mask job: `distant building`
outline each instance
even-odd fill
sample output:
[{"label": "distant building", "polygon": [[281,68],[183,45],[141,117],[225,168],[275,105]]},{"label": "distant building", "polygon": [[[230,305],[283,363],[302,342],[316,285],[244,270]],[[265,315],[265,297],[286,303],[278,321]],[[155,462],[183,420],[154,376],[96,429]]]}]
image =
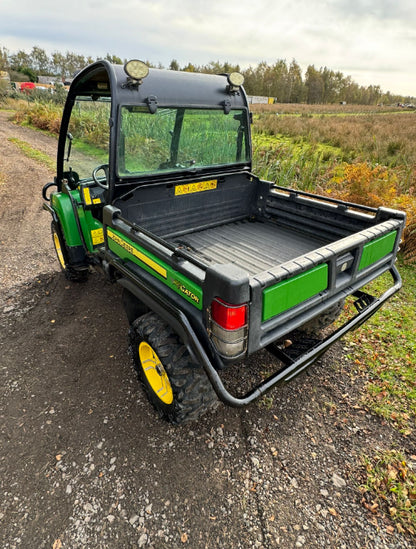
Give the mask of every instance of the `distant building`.
[{"label": "distant building", "polygon": [[272,104],[274,103],[274,99],[273,97],[261,96],[247,96],[248,102],[250,104]]}]

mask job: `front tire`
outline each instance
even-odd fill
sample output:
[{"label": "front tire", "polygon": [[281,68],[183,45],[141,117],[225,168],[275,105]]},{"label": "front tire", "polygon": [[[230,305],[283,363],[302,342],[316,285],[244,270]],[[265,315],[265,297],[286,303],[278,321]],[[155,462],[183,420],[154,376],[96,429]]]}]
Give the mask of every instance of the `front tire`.
[{"label": "front tire", "polygon": [[208,411],[216,408],[218,404],[218,399],[202,367],[193,360],[186,347],[181,341],[175,332],[156,313],[150,312],[135,320],[130,329],[130,347],[132,352],[135,368],[151,403],[161,416],[174,424],[184,424],[196,420]]},{"label": "front tire", "polygon": [[69,255],[69,251],[59,223],[57,223],[54,219],[51,224],[52,239],[57,257],[62,270],[68,280],[79,282],[83,282],[87,280],[88,276],[88,265],[77,265],[75,266],[70,263]]}]

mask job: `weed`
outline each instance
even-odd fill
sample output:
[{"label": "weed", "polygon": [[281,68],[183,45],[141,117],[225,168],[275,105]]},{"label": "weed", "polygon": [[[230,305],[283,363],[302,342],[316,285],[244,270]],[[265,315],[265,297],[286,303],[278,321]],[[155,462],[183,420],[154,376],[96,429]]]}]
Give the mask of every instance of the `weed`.
[{"label": "weed", "polygon": [[328,145],[314,144],[303,138],[288,138],[281,135],[272,137],[254,132],[253,137],[253,171],[262,178],[277,183],[282,186],[293,187],[305,190],[314,190],[319,182],[323,180],[330,166],[334,166],[339,159],[341,151]]},{"label": "weed", "polygon": [[59,134],[60,123],[62,114],[62,107],[52,103],[29,103],[19,102],[15,113],[13,119],[17,123],[23,125],[28,125],[33,126],[39,129],[44,130],[56,135]]},{"label": "weed", "polygon": [[272,409],[274,404],[274,400],[273,397],[267,396],[265,396],[259,400],[258,406],[260,407],[264,407],[265,409],[270,410]]}]

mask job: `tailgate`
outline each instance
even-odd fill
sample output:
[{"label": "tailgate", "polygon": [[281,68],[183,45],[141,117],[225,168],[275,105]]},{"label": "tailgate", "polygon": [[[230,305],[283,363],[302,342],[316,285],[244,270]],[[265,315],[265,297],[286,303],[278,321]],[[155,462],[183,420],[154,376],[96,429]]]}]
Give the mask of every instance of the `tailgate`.
[{"label": "tailgate", "polygon": [[403,219],[391,219],[326,245],[304,255],[251,277],[250,281],[252,300],[250,311],[249,352],[262,348],[302,325],[353,293],[372,280],[391,268],[394,264],[403,225]]}]

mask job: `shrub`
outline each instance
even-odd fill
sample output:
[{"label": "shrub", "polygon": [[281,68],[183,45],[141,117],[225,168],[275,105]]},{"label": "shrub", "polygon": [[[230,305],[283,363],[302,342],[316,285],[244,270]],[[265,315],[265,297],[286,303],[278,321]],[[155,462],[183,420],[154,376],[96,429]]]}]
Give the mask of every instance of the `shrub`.
[{"label": "shrub", "polygon": [[59,106],[51,103],[37,102],[32,103],[20,103],[12,119],[19,124],[26,124],[34,126],[42,130],[48,131],[55,134],[59,134],[60,123],[62,114],[62,108]]},{"label": "shrub", "polygon": [[401,194],[399,178],[395,172],[385,166],[377,165],[373,167],[367,163],[359,163],[353,164],[343,163],[336,167],[325,189],[328,194],[345,201],[376,207],[384,206],[405,211],[407,215],[407,221],[403,236],[402,251],[406,262],[416,262],[416,198],[413,187],[409,189],[405,194]]},{"label": "shrub", "polygon": [[330,192],[341,199],[350,202],[364,204],[374,207],[385,206],[391,207],[397,196],[398,192],[397,187],[398,183],[397,176],[384,166],[378,166],[373,167],[367,163],[357,163],[353,164],[343,163],[335,168],[334,174],[329,183],[335,187]]}]

